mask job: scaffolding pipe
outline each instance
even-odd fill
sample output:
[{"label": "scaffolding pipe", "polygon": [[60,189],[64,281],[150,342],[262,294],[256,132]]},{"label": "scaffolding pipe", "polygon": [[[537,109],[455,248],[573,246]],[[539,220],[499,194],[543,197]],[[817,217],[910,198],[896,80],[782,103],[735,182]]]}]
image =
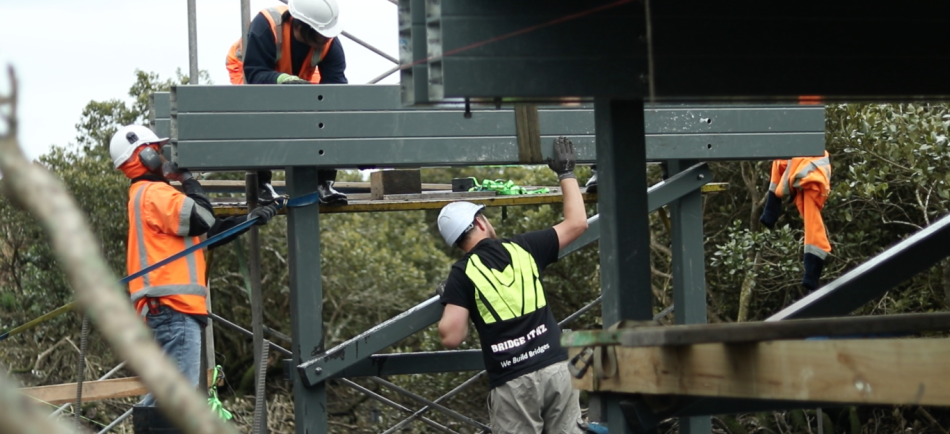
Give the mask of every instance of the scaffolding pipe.
[{"label": "scaffolding pipe", "polygon": [[241,47],[242,51],[246,50],[247,44],[247,36],[249,31],[249,27],[251,18],[250,13],[250,0],[241,0],[240,4],[241,26],[242,43]]},{"label": "scaffolding pipe", "polygon": [[389,389],[429,407],[441,412],[446,415],[476,428],[490,432],[491,430],[488,426],[466,416],[462,415],[435,402],[427,399],[405,389],[381,378],[377,377],[369,377],[369,379]]},{"label": "scaffolding pipe", "polygon": [[96,434],[103,434],[107,433],[120,423],[132,415],[133,409],[130,409],[121,415],[100,431]]},{"label": "scaffolding pipe", "polygon": [[388,70],[387,71],[368,82],[367,84],[375,84],[396,72],[402,69],[401,65],[397,65]]},{"label": "scaffolding pipe", "polygon": [[[341,382],[358,391],[389,406],[401,411],[408,413],[412,413],[412,410],[393,401],[381,395],[350,380],[343,378],[345,379],[340,379]],[[426,418],[420,418],[422,422],[442,432],[449,434],[458,434],[458,433],[438,423]]]},{"label": "scaffolding pipe", "polygon": [[195,85],[199,84],[198,72],[197,49],[196,1],[197,0],[187,0],[187,7],[188,30],[189,50],[189,85]]},{"label": "scaffolding pipe", "polygon": [[341,34],[347,38],[369,50],[390,61],[393,63],[398,65],[399,63],[398,59],[388,54],[368,43],[360,39],[345,31],[344,30]]}]

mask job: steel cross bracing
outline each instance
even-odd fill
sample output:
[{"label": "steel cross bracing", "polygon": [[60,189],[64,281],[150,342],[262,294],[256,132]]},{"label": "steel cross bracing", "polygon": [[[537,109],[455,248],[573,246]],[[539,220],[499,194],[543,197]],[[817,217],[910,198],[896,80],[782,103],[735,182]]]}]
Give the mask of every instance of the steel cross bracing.
[{"label": "steel cross bracing", "polygon": [[[525,155],[519,145],[514,112],[509,109],[477,109],[466,119],[457,107],[405,107],[400,103],[398,86],[333,85],[296,87],[294,86],[178,86],[168,95],[168,111],[164,106],[166,97],[161,93],[154,95],[154,125],[159,134],[164,133],[168,115],[168,131],[179,165],[195,170],[280,169],[291,166],[319,166],[341,168],[455,166],[478,164],[540,164],[551,152],[545,145],[539,151],[540,158]],[[687,159],[696,161],[781,158],[820,154],[823,150],[824,107],[818,106],[719,106],[672,106],[651,108],[642,114],[645,123],[647,160],[656,161]],[[552,106],[538,108],[538,124],[543,143],[560,135],[573,139],[581,164],[596,161],[594,111],[590,107]]]}]

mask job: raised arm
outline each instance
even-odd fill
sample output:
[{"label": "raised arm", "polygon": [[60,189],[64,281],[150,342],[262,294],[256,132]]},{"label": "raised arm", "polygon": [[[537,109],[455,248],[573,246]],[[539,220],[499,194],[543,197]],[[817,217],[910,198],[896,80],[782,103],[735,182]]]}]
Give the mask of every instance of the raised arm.
[{"label": "raised arm", "polygon": [[573,143],[565,137],[558,137],[554,142],[554,158],[548,161],[549,166],[558,176],[563,198],[564,221],[554,226],[559,242],[559,249],[563,249],[582,235],[588,227],[586,211],[576,178],[573,171],[576,160]]}]

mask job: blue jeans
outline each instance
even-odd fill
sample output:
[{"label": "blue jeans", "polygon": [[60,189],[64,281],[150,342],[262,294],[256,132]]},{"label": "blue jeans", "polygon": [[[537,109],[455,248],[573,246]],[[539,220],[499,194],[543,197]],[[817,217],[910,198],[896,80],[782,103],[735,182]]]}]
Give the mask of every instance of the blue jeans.
[{"label": "blue jeans", "polygon": [[[200,362],[202,325],[193,317],[176,311],[167,306],[160,306],[157,314],[149,313],[146,318],[147,323],[154,333],[158,344],[162,347],[163,351],[174,363],[192,386],[197,387],[200,373]],[[147,406],[155,406],[156,402],[153,394],[148,394],[140,405]]]}]

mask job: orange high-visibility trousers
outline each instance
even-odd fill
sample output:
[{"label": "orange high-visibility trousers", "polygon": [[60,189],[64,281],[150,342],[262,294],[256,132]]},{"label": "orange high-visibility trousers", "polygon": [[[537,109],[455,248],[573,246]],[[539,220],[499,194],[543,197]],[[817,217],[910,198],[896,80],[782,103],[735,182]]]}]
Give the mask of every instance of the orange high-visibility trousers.
[{"label": "orange high-visibility trousers", "polygon": [[821,213],[825,199],[818,190],[812,189],[806,189],[799,191],[796,195],[795,200],[796,206],[804,221],[804,253],[811,253],[823,260],[831,251],[831,247]]}]

